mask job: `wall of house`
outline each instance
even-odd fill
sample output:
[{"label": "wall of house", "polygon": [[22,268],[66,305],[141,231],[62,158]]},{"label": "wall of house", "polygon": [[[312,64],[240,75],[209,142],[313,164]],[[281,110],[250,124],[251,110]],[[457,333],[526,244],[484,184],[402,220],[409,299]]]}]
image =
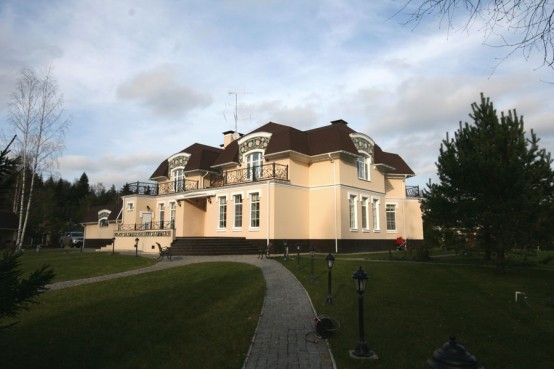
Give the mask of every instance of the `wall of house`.
[{"label": "wall of house", "polygon": [[310,233],[309,190],[304,187],[281,184],[270,185],[271,195],[270,209],[272,210],[273,219],[270,219],[271,229],[270,237],[279,239],[290,238],[308,238]]},{"label": "wall of house", "polygon": [[[207,202],[206,198],[195,198],[190,200],[180,201],[181,207],[177,206],[176,213],[176,227],[179,232],[177,236],[197,237],[204,236],[206,226],[211,222],[207,221],[214,218],[208,218],[207,206]],[[212,199],[212,206],[214,202]]]}]

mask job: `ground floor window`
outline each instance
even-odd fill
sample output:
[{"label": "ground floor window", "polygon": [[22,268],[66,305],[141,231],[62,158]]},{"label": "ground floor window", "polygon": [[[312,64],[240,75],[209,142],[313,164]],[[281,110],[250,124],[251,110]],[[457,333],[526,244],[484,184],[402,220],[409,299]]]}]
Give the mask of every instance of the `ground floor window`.
[{"label": "ground floor window", "polygon": [[349,204],[350,222],[350,226],[351,230],[353,230],[357,229],[357,208],[356,204],[357,200],[357,196],[355,195],[349,195]]},{"label": "ground floor window", "polygon": [[258,228],[260,225],[260,197],[259,193],[252,193],[250,196],[250,227],[253,228]]},{"label": "ground floor window", "polygon": [[227,208],[227,200],[226,196],[222,196],[218,198],[219,208],[219,219],[218,228],[222,229],[226,228]]},{"label": "ground floor window", "polygon": [[164,229],[165,215],[165,205],[164,203],[160,203],[158,204],[159,210],[159,223],[158,225],[159,229]]},{"label": "ground floor window", "polygon": [[366,197],[362,197],[361,206],[361,220],[362,224],[361,225],[363,230],[369,230],[369,223],[368,210],[369,212],[368,205],[368,200],[370,200]]},{"label": "ground floor window", "polygon": [[394,204],[386,204],[386,212],[387,230],[390,231],[395,231],[396,229],[396,205]]},{"label": "ground floor window", "polygon": [[241,228],[242,226],[242,214],[243,206],[242,195],[238,194],[240,195],[234,195],[234,227],[237,228]]},{"label": "ground floor window", "polygon": [[379,217],[380,219],[379,212],[379,199],[374,198],[373,200],[372,198],[372,205],[373,223],[373,227],[374,231],[379,231],[380,229],[380,224]]},{"label": "ground floor window", "polygon": [[170,227],[171,229],[175,229],[175,212],[176,214],[175,202],[171,202],[169,203],[170,213]]}]

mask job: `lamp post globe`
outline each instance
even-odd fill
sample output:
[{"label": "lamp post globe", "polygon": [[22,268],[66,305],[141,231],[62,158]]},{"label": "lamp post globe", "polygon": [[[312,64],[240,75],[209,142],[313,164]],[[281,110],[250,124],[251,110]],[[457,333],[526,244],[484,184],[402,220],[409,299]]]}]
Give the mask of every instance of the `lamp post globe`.
[{"label": "lamp post globe", "polygon": [[134,244],[135,250],[135,256],[138,256],[138,248],[139,238],[137,238],[139,237],[135,238],[135,246]]}]

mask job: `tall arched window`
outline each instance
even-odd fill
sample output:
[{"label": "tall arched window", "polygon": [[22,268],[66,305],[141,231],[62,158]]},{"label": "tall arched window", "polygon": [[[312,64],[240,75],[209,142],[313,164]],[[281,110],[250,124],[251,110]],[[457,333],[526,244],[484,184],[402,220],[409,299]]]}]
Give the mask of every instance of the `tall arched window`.
[{"label": "tall arched window", "polygon": [[173,170],[172,174],[174,189],[175,192],[182,192],[184,188],[184,172],[183,168],[178,168]]},{"label": "tall arched window", "polygon": [[361,179],[366,180],[370,180],[370,157],[367,155],[362,153],[357,159],[357,164],[358,178]]},{"label": "tall arched window", "polygon": [[247,170],[247,180],[255,180],[260,178],[261,174],[262,156],[262,152],[252,152],[246,156]]}]

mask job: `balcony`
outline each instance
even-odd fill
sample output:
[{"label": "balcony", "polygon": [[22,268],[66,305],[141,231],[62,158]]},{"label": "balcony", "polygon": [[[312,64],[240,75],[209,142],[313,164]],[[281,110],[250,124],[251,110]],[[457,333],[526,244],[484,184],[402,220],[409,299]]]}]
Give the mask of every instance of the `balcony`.
[{"label": "balcony", "polygon": [[194,190],[199,188],[199,181],[185,179],[183,180],[169,181],[160,183],[152,182],[139,182],[127,183],[125,187],[124,194],[132,194],[149,195],[154,196],[168,194],[186,192],[184,191]]},{"label": "balcony", "polygon": [[420,194],[419,186],[406,186],[406,197],[417,198],[421,197]]},{"label": "balcony", "polygon": [[140,224],[118,224],[118,231],[147,231],[168,230],[174,230],[175,226],[174,221],[168,221],[164,222],[156,221],[151,221],[153,222],[148,222]]},{"label": "balcony", "polygon": [[288,180],[288,166],[274,163],[273,163],[244,169],[233,170],[215,174],[210,178],[210,187],[222,187],[228,185],[265,180],[276,179],[286,181]]}]

